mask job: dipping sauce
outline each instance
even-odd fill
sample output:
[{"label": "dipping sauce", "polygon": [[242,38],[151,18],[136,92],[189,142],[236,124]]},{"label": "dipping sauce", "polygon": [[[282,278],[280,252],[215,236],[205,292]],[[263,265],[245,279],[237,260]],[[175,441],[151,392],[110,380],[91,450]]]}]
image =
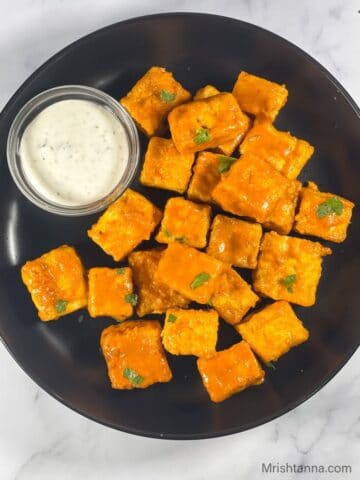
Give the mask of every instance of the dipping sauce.
[{"label": "dipping sauce", "polygon": [[68,206],[79,206],[88,204],[101,199],[111,192],[118,183],[123,175],[129,160],[129,148],[127,136],[125,129],[116,116],[100,105],[87,100],[61,100],[47,107],[38,114],[26,128],[22,137],[19,150],[23,171],[28,180],[41,196],[52,202]]}]

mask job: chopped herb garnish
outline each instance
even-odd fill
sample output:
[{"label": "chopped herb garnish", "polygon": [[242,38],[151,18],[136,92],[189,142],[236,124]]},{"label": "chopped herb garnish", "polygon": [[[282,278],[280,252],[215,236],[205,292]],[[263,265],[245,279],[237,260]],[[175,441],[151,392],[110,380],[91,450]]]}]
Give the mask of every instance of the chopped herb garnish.
[{"label": "chopped herb garnish", "polygon": [[209,299],[207,303],[207,306],[212,307],[213,307],[213,304],[212,299]]},{"label": "chopped herb garnish", "polygon": [[116,269],[116,273],[119,275],[123,275],[125,272],[125,267],[121,267]]},{"label": "chopped herb garnish", "polygon": [[274,363],[270,361],[271,362],[267,362],[266,365],[268,367],[274,369],[272,370],[276,370],[276,367]]},{"label": "chopped herb garnish", "polygon": [[82,313],[78,318],[78,322],[81,323],[82,323],[85,317]]},{"label": "chopped herb garnish", "polygon": [[318,218],[323,218],[328,215],[335,213],[338,217],[342,214],[344,206],[340,199],[336,197],[332,197],[320,204],[318,206],[316,211]]},{"label": "chopped herb garnish", "polygon": [[138,295],[133,293],[131,294],[129,294],[125,295],[125,301],[133,306],[136,306],[138,301]]},{"label": "chopped herb garnish", "polygon": [[296,281],[296,274],[292,274],[285,277],[280,280],[280,282],[281,284],[286,287],[286,288],[289,293],[293,293],[293,286]]},{"label": "chopped herb garnish", "polygon": [[131,383],[135,385],[140,385],[143,381],[145,379],[132,369],[130,368],[125,368],[123,371],[123,376],[128,379]]},{"label": "chopped herb garnish", "polygon": [[160,93],[160,99],[162,102],[169,103],[173,102],[176,98],[177,94],[175,93],[171,93],[164,89]]},{"label": "chopped herb garnish", "polygon": [[234,162],[238,160],[237,158],[228,156],[221,155],[219,159],[218,172],[223,173],[227,172],[230,168]]},{"label": "chopped herb garnish", "polygon": [[172,236],[171,234],[167,229],[163,228],[162,227],[162,231],[166,237],[170,237]]},{"label": "chopped herb garnish", "polygon": [[57,313],[61,313],[65,312],[68,304],[68,301],[64,300],[57,300],[55,304],[55,309]]},{"label": "chopped herb garnish", "polygon": [[209,274],[205,272],[202,272],[198,274],[191,283],[190,286],[191,289],[195,289],[201,286],[205,283],[210,279],[210,275]]},{"label": "chopped herb garnish", "polygon": [[169,314],[167,320],[169,321],[167,322],[174,323],[177,319],[177,317],[173,314]]},{"label": "chopped herb garnish", "polygon": [[200,128],[198,129],[197,129],[195,134],[194,141],[197,145],[207,142],[210,140],[210,132],[208,128]]},{"label": "chopped herb garnish", "polygon": [[184,243],[186,241],[187,237],[185,236],[181,236],[179,237],[175,237],[175,241],[179,242],[180,243]]}]

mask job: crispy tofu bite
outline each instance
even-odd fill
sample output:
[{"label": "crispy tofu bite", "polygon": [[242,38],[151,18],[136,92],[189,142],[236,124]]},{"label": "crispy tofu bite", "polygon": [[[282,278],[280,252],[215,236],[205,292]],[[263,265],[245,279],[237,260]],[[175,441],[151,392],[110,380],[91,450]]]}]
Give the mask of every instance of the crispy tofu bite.
[{"label": "crispy tofu bite", "polygon": [[44,254],[38,258],[25,263],[21,269],[21,277],[29,292],[33,302],[38,311],[39,318],[43,321],[55,320],[62,316],[66,315],[87,305],[87,291],[83,267],[81,261],[73,247],[63,245]]},{"label": "crispy tofu bite", "polygon": [[316,236],[328,240],[339,243],[346,239],[347,229],[350,223],[354,205],[351,201],[336,195],[329,193],[320,192],[316,184],[310,181],[308,186],[302,189],[300,195],[300,208],[296,218],[295,229],[298,233]]},{"label": "crispy tofu bite", "polygon": [[220,402],[241,391],[252,385],[258,385],[263,382],[265,374],[246,341],[242,341],[225,350],[217,352],[212,356],[197,359],[197,364],[204,386],[213,402]]},{"label": "crispy tofu bite", "polygon": [[186,297],[201,304],[207,304],[212,297],[218,285],[219,277],[222,272],[224,267],[223,263],[208,255],[193,248],[181,244],[177,242],[174,242],[169,244],[162,257],[155,275],[155,278],[177,291]]},{"label": "crispy tofu bite", "polygon": [[264,225],[267,228],[274,230],[279,233],[284,234],[288,234],[291,230],[293,226],[295,218],[295,212],[299,195],[302,184],[296,180],[292,180],[282,196],[278,201],[273,211],[269,215]]},{"label": "crispy tofu bite", "polygon": [[116,268],[96,267],[90,269],[88,273],[88,280],[89,284],[88,295],[88,309],[91,317],[104,316],[110,316],[119,321],[131,316],[133,313],[133,306],[136,302],[136,296],[133,292],[133,286],[131,269],[126,267]]},{"label": "crispy tofu bite", "polygon": [[175,108],[170,113],[168,119],[172,138],[178,151],[184,153],[190,153],[217,147],[221,144],[232,140],[238,135],[247,131],[249,124],[249,119],[241,110],[232,94],[228,93],[222,93],[217,95],[188,103]]},{"label": "crispy tofu bite", "polygon": [[231,325],[239,323],[250,309],[255,306],[259,298],[253,291],[250,285],[234,270],[229,267],[225,267],[223,273],[221,274],[217,283],[217,287],[215,292],[211,299],[210,303],[224,320]]},{"label": "crispy tofu bite", "polygon": [[287,132],[278,131],[273,125],[267,122],[256,122],[255,124],[247,134],[240,148],[241,153],[252,153],[265,160],[289,179],[296,179],[314,152],[314,148],[305,140],[298,139]]},{"label": "crispy tofu bite", "polygon": [[[232,154],[245,136],[246,130],[241,129],[241,133],[237,135],[231,140],[218,146],[218,150],[223,154],[228,156]],[[211,85],[206,85],[206,86],[198,90],[194,96],[194,100],[198,100],[210,97],[221,93],[217,88]],[[248,122],[248,129],[250,125],[250,122]]]},{"label": "crispy tofu bite", "polygon": [[217,154],[209,152],[201,152],[198,156],[193,170],[194,170],[187,193],[189,198],[195,200],[208,203],[213,203],[212,192],[215,187],[219,182],[221,178],[220,159],[221,156]]},{"label": "crispy tofu bite", "polygon": [[88,231],[89,237],[103,249],[108,254],[112,256],[115,261],[120,261],[126,256],[138,245],[144,240],[148,240],[151,234],[161,219],[163,213],[141,194],[128,188],[119,199],[109,206],[96,223]]},{"label": "crispy tofu bite", "polygon": [[168,113],[175,107],[191,99],[190,93],[182,87],[180,83],[175,80],[172,74],[161,67],[154,66],[147,71],[144,76],[140,78],[127,95],[119,101],[124,106],[141,129],[149,136],[164,132],[165,123]]},{"label": "crispy tofu bite", "polygon": [[233,89],[233,94],[244,112],[252,114],[258,117],[264,117],[271,121],[275,119],[280,109],[286,104],[288,93],[286,87],[257,76],[241,71]]},{"label": "crispy tofu bite", "polygon": [[167,311],[162,336],[163,345],[168,352],[175,355],[194,355],[200,357],[214,354],[217,341],[218,321],[218,314],[213,310],[201,311],[203,310],[193,310],[171,309]]},{"label": "crispy tofu bite", "polygon": [[107,365],[108,373],[112,388],[117,389],[122,389],[145,388],[155,383],[162,382],[169,382],[172,376],[161,342],[161,327],[159,322],[155,321],[146,321],[136,320],[110,326],[103,330],[100,342],[102,351]]},{"label": "crispy tofu bite", "polygon": [[234,162],[229,171],[223,175],[221,180],[214,189],[212,193],[212,197],[223,209],[236,215],[249,217],[261,223],[265,222],[285,192],[291,186],[291,181],[284,176],[275,169],[266,161],[252,154],[244,154],[238,161]]},{"label": "crispy tofu bite", "polygon": [[146,153],[140,177],[140,183],[147,186],[175,191],[180,193],[184,193],[188,185],[192,171],[192,166],[195,157],[193,153],[187,154],[182,154],[178,152],[172,140],[158,137],[154,137],[150,139]]},{"label": "crispy tofu bite", "polygon": [[286,353],[292,348],[306,341],[310,334],[297,317],[288,302],[282,301],[278,301],[245,318],[243,322],[235,327],[242,337],[250,346],[255,353],[266,363],[278,360],[279,357]]},{"label": "crispy tofu bite", "polygon": [[207,249],[207,253],[222,261],[238,267],[251,269],[256,267],[258,254],[260,246],[260,242],[262,235],[262,228],[260,224],[247,222],[236,218],[232,218],[222,215],[217,215],[214,219],[211,228],[211,233],[209,243]]},{"label": "crispy tofu bite", "polygon": [[186,307],[189,301],[178,292],[170,288],[155,277],[155,273],[163,253],[161,250],[149,250],[133,252],[129,255],[128,260],[133,272],[134,281],[137,287],[138,295],[138,300],[136,308],[137,314],[141,317],[148,314],[157,313],[165,313],[167,309],[177,307]]},{"label": "crispy tofu bite", "polygon": [[320,243],[298,238],[280,235],[274,232],[269,232],[264,235],[260,248],[260,254],[258,260],[258,264],[254,276],[254,289],[258,292],[268,297],[278,300],[286,300],[290,302],[304,306],[311,306],[315,303],[317,287],[321,276],[322,266],[322,256],[331,255],[331,250],[322,246]]},{"label": "crispy tofu bite", "polygon": [[164,214],[159,231],[155,239],[161,243],[165,243],[178,242],[186,244],[193,247],[202,248],[206,246],[207,242],[207,234],[209,229],[210,223],[211,208],[207,205],[194,203],[181,197],[173,197],[168,200],[165,207]]}]

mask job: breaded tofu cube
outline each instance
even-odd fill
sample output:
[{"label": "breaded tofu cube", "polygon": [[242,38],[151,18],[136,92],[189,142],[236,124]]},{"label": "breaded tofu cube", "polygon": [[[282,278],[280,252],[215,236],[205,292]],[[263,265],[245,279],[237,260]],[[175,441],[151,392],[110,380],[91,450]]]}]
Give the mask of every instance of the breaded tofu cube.
[{"label": "breaded tofu cube", "polygon": [[172,197],[167,202],[165,207],[164,214],[159,231],[155,239],[161,243],[179,242],[197,248],[202,248],[206,246],[207,242],[207,235],[210,225],[210,220],[211,210],[210,206],[203,204],[198,204],[180,197]]},{"label": "breaded tofu cube", "polygon": [[243,322],[235,327],[242,337],[250,346],[253,351],[266,363],[278,360],[279,357],[286,353],[292,348],[306,341],[309,336],[309,332],[303,325],[296,315],[288,302],[284,301],[278,301],[245,318]]},{"label": "breaded tofu cube", "polygon": [[161,211],[142,195],[128,188],[117,201],[108,207],[96,223],[88,231],[89,237],[103,249],[107,254],[112,256],[115,261],[120,261],[125,257],[138,245],[144,240],[148,240],[151,234],[160,221],[162,216]]},{"label": "breaded tofu cube", "polygon": [[233,94],[244,112],[249,113],[258,117],[267,119],[273,121],[282,107],[286,104],[288,93],[285,85],[281,85],[251,74],[241,71],[233,88]]},{"label": "breaded tofu cube", "polygon": [[144,76],[139,79],[127,95],[119,101],[127,110],[142,131],[143,130],[149,137],[161,133],[165,130],[165,125],[168,113],[175,107],[191,99],[191,94],[185,89],[174,78],[172,73],[168,72],[165,68],[154,66],[147,71]]},{"label": "breaded tofu cube", "polygon": [[342,197],[329,193],[320,192],[316,184],[310,181],[308,186],[302,189],[300,195],[301,198],[299,211],[296,216],[295,231],[302,234],[311,235],[335,242],[340,243],[346,239],[347,229],[350,223],[354,204],[350,201]]},{"label": "breaded tofu cube", "polygon": [[224,320],[228,323],[233,325],[239,323],[250,309],[255,306],[259,298],[253,291],[250,285],[234,270],[226,266],[217,283],[217,288],[211,299],[210,303]]},{"label": "breaded tofu cube", "polygon": [[236,218],[232,218],[222,215],[217,215],[214,219],[211,228],[211,233],[209,243],[207,249],[207,253],[222,261],[238,267],[252,269],[256,267],[258,254],[260,246],[260,242],[262,235],[262,228],[260,224],[247,222]]},{"label": "breaded tofu cube", "polygon": [[240,147],[241,153],[253,153],[265,160],[289,179],[296,179],[314,152],[314,147],[304,140],[298,139],[287,132],[278,131],[273,125],[267,122],[256,122],[246,136]]},{"label": "breaded tofu cube", "polygon": [[[218,146],[218,150],[225,155],[229,156],[235,151],[236,147],[240,144],[244,137],[246,132],[243,128],[242,131],[231,140]],[[194,96],[194,100],[198,100],[210,97],[221,93],[217,88],[211,85],[206,85],[206,86],[198,90]],[[250,122],[248,122],[248,129],[250,125]]]},{"label": "breaded tofu cube", "polygon": [[149,142],[144,161],[140,177],[140,183],[147,186],[184,193],[186,191],[192,172],[192,167],[195,157],[193,153],[186,154],[182,154],[178,152],[172,140],[158,137],[152,137]]},{"label": "breaded tofu cube", "polygon": [[264,235],[260,248],[260,254],[258,260],[258,264],[254,274],[254,289],[261,294],[276,300],[286,300],[290,302],[304,306],[311,306],[315,303],[317,287],[321,276],[322,266],[322,256],[331,255],[331,250],[322,246],[320,243],[298,238],[280,235],[274,232],[269,232]]},{"label": "breaded tofu cube", "polygon": [[210,310],[205,311],[197,310],[169,309],[166,314],[165,322],[162,334],[162,339],[165,350],[174,355],[194,355],[200,357],[214,354],[216,346],[219,321],[217,312]]},{"label": "breaded tofu cube", "polygon": [[221,173],[219,167],[220,163],[220,155],[210,152],[201,152],[198,156],[193,170],[193,175],[190,182],[187,194],[190,199],[208,203],[213,203],[212,192],[221,179]]},{"label": "breaded tofu cube", "polygon": [[214,96],[190,102],[175,108],[169,114],[168,119],[172,138],[178,151],[182,153],[191,153],[217,147],[222,144],[233,140],[236,136],[246,132],[249,126],[249,119],[241,110],[233,95],[229,93],[222,93]]},{"label": "breaded tofu cube", "polygon": [[161,341],[161,326],[159,322],[155,321],[146,321],[137,320],[133,321],[129,321],[116,325],[109,326],[102,331],[100,343],[102,351],[107,365],[108,373],[112,388],[117,389],[123,389],[146,388],[154,383],[163,382],[170,382],[172,375]]},{"label": "breaded tofu cube", "polygon": [[288,234],[291,230],[293,226],[295,218],[295,213],[299,195],[302,186],[300,182],[296,180],[292,180],[288,187],[282,196],[278,201],[273,211],[269,215],[264,225],[266,228],[274,230],[279,233],[284,234]]},{"label": "breaded tofu cube", "polygon": [[63,245],[44,254],[38,258],[27,262],[21,267],[21,277],[29,292],[33,302],[38,311],[39,318],[43,321],[55,320],[65,315],[75,311],[87,305],[87,290],[83,266],[81,261],[74,248],[66,245]]},{"label": "breaded tofu cube", "polygon": [[241,391],[252,385],[260,385],[264,380],[265,374],[255,356],[252,352],[249,346],[244,340],[225,350],[217,352],[212,356],[197,359],[197,364],[204,386],[213,402],[220,402]]},{"label": "breaded tofu cube", "polygon": [[132,272],[130,268],[125,267],[117,268],[95,267],[88,270],[88,280],[89,284],[88,291],[88,309],[91,317],[104,316],[109,316],[120,321],[133,315],[133,304],[136,298],[133,292]]},{"label": "breaded tofu cube", "polygon": [[177,291],[189,299],[197,302],[201,304],[207,304],[212,297],[218,285],[219,278],[224,268],[224,263],[206,254],[195,249],[175,242],[169,244],[162,257],[155,275],[155,278]]},{"label": "breaded tofu cube", "polygon": [[238,161],[234,162],[229,171],[223,175],[221,180],[214,189],[212,193],[213,198],[223,209],[236,215],[249,217],[260,223],[265,222],[285,192],[291,186],[291,181],[284,176],[275,169],[266,161],[252,154],[244,154]]},{"label": "breaded tofu cube", "polygon": [[167,309],[177,307],[186,307],[190,301],[157,279],[155,275],[158,265],[163,254],[163,250],[152,250],[132,252],[128,258],[129,264],[132,269],[135,284],[136,284],[138,295],[138,301],[136,307],[137,314],[141,317],[154,313],[158,314],[165,313]]}]

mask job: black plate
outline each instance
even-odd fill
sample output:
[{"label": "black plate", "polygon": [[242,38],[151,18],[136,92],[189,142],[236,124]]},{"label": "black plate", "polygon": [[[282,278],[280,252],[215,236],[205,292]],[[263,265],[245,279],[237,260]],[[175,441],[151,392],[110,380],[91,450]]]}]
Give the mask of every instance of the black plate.
[{"label": "black plate", "polygon": [[[359,145],[359,111],[347,93],[328,72],[306,54],[283,39],[252,25],[219,16],[180,13],[143,17],[119,23],[96,32],[72,44],[51,59],[31,76],[7,104],[1,116],[0,133],[1,156],[0,175],[0,312],[0,334],[16,361],[45,390],[71,408],[99,422],[124,431],[147,436],[183,439],[211,437],[238,432],[263,423],[290,410],[316,392],[345,364],[357,347],[359,336],[359,311],[360,235],[359,208],[355,210],[347,241],[340,245],[331,245],[335,253],[324,261],[324,272],[318,293],[318,301],[313,308],[295,308],[311,332],[310,341],[281,358],[275,371],[269,369],[263,386],[249,389],[220,404],[212,404],[202,386],[196,369],[194,357],[169,358],[175,376],[170,384],[159,384],[143,391],[113,391],[109,386],[104,362],[99,351],[100,331],[112,321],[105,319],[80,319],[81,311],[52,323],[41,323],[19,276],[19,268],[25,262],[63,243],[75,245],[87,267],[112,264],[108,257],[86,237],[86,230],[97,217],[69,218],[48,214],[32,205],[18,192],[7,170],[5,147],[10,124],[20,107],[31,97],[45,89],[64,84],[84,84],[99,88],[118,98],[152,65],[166,66],[192,92],[209,82],[224,90],[230,89],[241,69],[287,84],[290,94],[288,103],[276,122],[278,128],[289,130],[316,146],[315,155],[303,172],[302,179],[313,179],[323,189],[345,196],[360,204]],[[238,339],[230,327],[221,325],[221,346],[225,347]],[[146,193],[160,206],[166,197],[148,189]]]}]

